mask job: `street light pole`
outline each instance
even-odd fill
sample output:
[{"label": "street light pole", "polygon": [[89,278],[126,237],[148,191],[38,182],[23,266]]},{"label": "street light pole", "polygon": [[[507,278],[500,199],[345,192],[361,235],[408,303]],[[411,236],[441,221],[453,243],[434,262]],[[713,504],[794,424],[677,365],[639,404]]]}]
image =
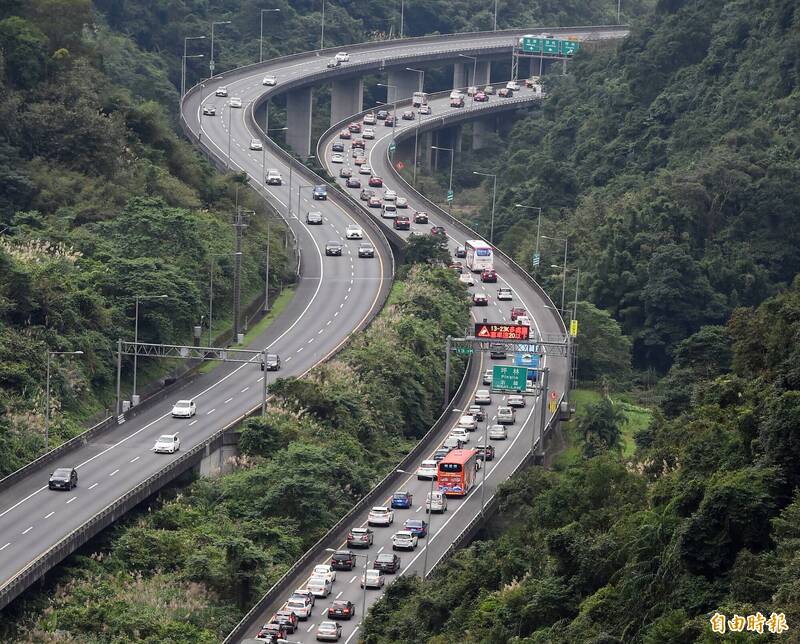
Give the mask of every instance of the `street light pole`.
[{"label": "street light pole", "polygon": [[493,236],[495,216],[496,193],[497,175],[495,174],[478,172],[474,170],[473,174],[485,176],[493,178],[493,185],[492,208],[491,213],[490,236],[490,244],[493,244]]},{"label": "street light pole", "polygon": [[280,12],[280,9],[260,9],[260,37],[259,58],[259,62],[263,62],[263,17],[264,13],[271,12]]},{"label": "street light pole", "polygon": [[498,0],[495,0],[494,5],[494,22],[493,31],[497,31],[497,18],[498,4]]},{"label": "street light pole", "polygon": [[[415,118],[416,125],[415,130],[414,159],[412,185],[416,186],[417,161],[418,153],[418,142],[419,128],[422,116],[418,108]],[[407,67],[406,70],[414,72],[419,75],[418,92],[424,92],[424,70],[421,70]]]},{"label": "street light pole", "polygon": [[321,27],[321,31],[320,50],[324,49],[324,41],[325,19],[325,8],[326,0],[322,0],[322,8]]},{"label": "street light pole", "polygon": [[186,92],[185,88],[186,82],[186,60],[190,58],[202,58],[205,56],[203,54],[199,54],[189,55],[184,54],[182,58],[182,64],[181,87],[181,101],[179,101],[179,110],[180,112],[181,102]]},{"label": "street light pole", "polygon": [[[449,151],[451,156],[450,173],[448,195],[452,192],[453,168],[454,156],[454,152],[453,148],[442,147],[438,146],[431,146],[432,149]],[[449,200],[449,213],[452,217],[452,206],[453,200]]]},{"label": "street light pole", "polygon": [[82,355],[83,351],[80,350],[76,351],[56,352],[47,350],[46,369],[46,398],[45,421],[45,451],[47,451],[49,447],[50,404],[50,393],[51,371],[51,359],[53,356],[64,355]]},{"label": "street light pole", "polygon": [[537,234],[536,239],[535,254],[539,256],[540,236],[540,232],[542,211],[541,207],[532,206],[521,204],[515,204],[515,207],[520,208],[530,209],[534,209],[538,211],[537,226]]},{"label": "street light pole", "polygon": [[231,21],[212,21],[211,26],[211,37],[210,58],[209,65],[210,73],[210,77],[214,76],[215,63],[214,56],[214,50],[215,28],[216,25],[222,25],[231,24]]},{"label": "street light pole", "polygon": [[540,235],[544,239],[549,239],[555,241],[564,241],[564,246],[563,273],[562,284],[561,307],[561,311],[563,315],[565,303],[565,295],[566,279],[567,265],[568,239],[566,238],[548,237],[550,236]]},{"label": "street light pole", "polygon": [[[185,69],[185,60],[187,56],[187,41],[191,40],[195,40],[206,39],[206,36],[198,36],[194,37],[184,37],[184,47],[183,52],[184,64],[182,76],[181,93],[181,100],[185,95],[186,76]],[[202,55],[199,56],[202,57]]]},{"label": "street light pole", "polygon": [[401,0],[400,26],[400,38],[402,39],[404,36],[404,0]]}]

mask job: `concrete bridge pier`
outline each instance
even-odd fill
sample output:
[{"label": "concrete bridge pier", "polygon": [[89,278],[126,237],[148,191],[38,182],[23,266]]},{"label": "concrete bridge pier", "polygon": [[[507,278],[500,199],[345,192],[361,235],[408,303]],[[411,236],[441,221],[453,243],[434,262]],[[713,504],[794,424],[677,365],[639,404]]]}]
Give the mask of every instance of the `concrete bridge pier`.
[{"label": "concrete bridge pier", "polygon": [[363,107],[363,80],[359,78],[333,80],[331,88],[331,115],[330,122],[331,126],[343,120],[356,113],[362,111]]},{"label": "concrete bridge pier", "polygon": [[230,473],[233,469],[233,465],[232,460],[239,455],[239,450],[238,446],[240,434],[238,431],[229,431],[224,433],[221,440],[211,444],[206,445],[203,457],[198,467],[200,477],[214,477],[224,474]]},{"label": "concrete bridge pier", "polygon": [[397,101],[411,98],[413,93],[419,91],[420,74],[403,69],[390,69],[388,75],[387,102],[390,103]]},{"label": "concrete bridge pier", "polygon": [[472,149],[477,150],[487,147],[489,143],[489,135],[495,132],[496,128],[496,119],[493,115],[473,120]]},{"label": "concrete bridge pier", "polygon": [[297,155],[305,158],[311,155],[311,128],[312,106],[312,91],[309,87],[290,91],[287,95],[287,125],[286,140],[288,145]]}]

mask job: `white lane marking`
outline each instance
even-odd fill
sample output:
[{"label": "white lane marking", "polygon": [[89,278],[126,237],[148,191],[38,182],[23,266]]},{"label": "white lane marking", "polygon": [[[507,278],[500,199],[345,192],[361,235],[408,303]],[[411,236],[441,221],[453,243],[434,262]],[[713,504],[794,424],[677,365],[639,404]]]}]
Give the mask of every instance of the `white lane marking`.
[{"label": "white lane marking", "polygon": [[294,356],[290,356],[286,358],[285,361],[286,362],[290,361],[293,357]]},{"label": "white lane marking", "polygon": [[206,415],[209,415],[215,412],[216,410],[217,409],[213,408],[207,412],[206,411]]},{"label": "white lane marking", "polygon": [[312,338],[308,340],[307,344],[311,344],[314,340],[314,338]]},{"label": "white lane marking", "polygon": [[378,548],[377,554],[379,554],[384,550],[384,546],[380,546],[382,547],[379,550]]},{"label": "white lane marking", "polygon": [[261,382],[264,380],[264,376],[261,377],[256,381],[260,383]]},{"label": "white lane marking", "polygon": [[233,397],[230,397],[224,401],[224,404],[226,404],[233,400]]},{"label": "white lane marking", "polygon": [[[339,311],[337,311],[334,313],[334,317],[338,316],[339,315]],[[1,514],[0,516],[2,516]]]},{"label": "white lane marking", "polygon": [[0,551],[4,550],[5,549],[12,544],[9,542],[7,543],[1,547],[0,546]]},{"label": "white lane marking", "polygon": [[198,420],[194,420],[189,423],[189,426],[191,426],[198,422]]},{"label": "white lane marking", "polygon": [[350,640],[354,637],[359,627],[359,625],[356,625],[354,628],[353,632],[351,634],[347,639],[345,642],[345,644],[349,644]]},{"label": "white lane marking", "polygon": [[323,608],[321,612],[320,611],[320,616],[324,616],[326,614],[327,610],[327,608]]},{"label": "white lane marking", "polygon": [[97,483],[95,483],[88,487],[88,490],[90,490],[96,487],[96,486],[100,484],[96,482]]},{"label": "white lane marking", "polygon": [[117,469],[108,475],[111,477],[112,477],[121,470]]},{"label": "white lane marking", "polygon": [[315,625],[313,624],[312,624],[308,627],[307,632],[311,633],[310,632],[314,629]]},{"label": "white lane marking", "polygon": [[419,506],[415,511],[416,512],[418,512],[422,510],[423,506]]},{"label": "white lane marking", "polygon": [[130,463],[134,463],[142,457],[138,456],[129,461]]},{"label": "white lane marking", "polygon": [[54,515],[55,513],[56,512],[52,511],[46,515],[45,516],[44,518],[47,519]]},{"label": "white lane marking", "polygon": [[317,335],[321,335],[323,333],[323,329],[319,329],[317,333]]},{"label": "white lane marking", "polygon": [[335,598],[336,599],[338,600],[340,598],[344,591],[340,591]]},{"label": "white lane marking", "polygon": [[300,353],[304,348],[305,347],[300,347],[297,351],[297,353]]},{"label": "white lane marking", "polygon": [[249,385],[248,387],[244,387],[240,392],[240,393],[244,393],[249,390]]},{"label": "white lane marking", "polygon": [[332,322],[332,320],[328,320],[326,323],[326,326],[329,326]]},{"label": "white lane marking", "polygon": [[21,532],[23,533],[20,534],[24,535],[31,531],[32,530],[34,526],[29,526],[28,528]]},{"label": "white lane marking", "polygon": [[75,496],[66,501],[66,504],[70,504],[72,502],[77,499],[77,496]]},{"label": "white lane marking", "polygon": [[357,575],[354,575],[349,581],[348,583],[353,583],[357,577]]}]

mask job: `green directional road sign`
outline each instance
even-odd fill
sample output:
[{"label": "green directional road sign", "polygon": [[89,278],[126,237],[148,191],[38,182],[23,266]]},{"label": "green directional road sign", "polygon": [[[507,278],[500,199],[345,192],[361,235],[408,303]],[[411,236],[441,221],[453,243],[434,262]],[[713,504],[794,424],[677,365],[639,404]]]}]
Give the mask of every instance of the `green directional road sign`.
[{"label": "green directional road sign", "polygon": [[497,391],[521,393],[526,391],[527,381],[527,367],[521,367],[502,365],[495,365],[493,368],[492,391]]},{"label": "green directional road sign", "polygon": [[447,197],[447,201],[448,203],[452,203],[454,199],[454,191],[452,190],[448,190]]},{"label": "green directional road sign", "polygon": [[389,145],[388,149],[390,153],[392,153],[394,152],[396,148],[396,144],[393,142]]},{"label": "green directional road sign", "polygon": [[539,266],[540,264],[540,254],[538,253],[533,253],[532,258],[532,263],[534,268]]},{"label": "green directional road sign", "polygon": [[542,51],[546,54],[552,54],[557,55],[559,52],[559,41],[555,39],[544,39]]},{"label": "green directional road sign", "polygon": [[529,53],[539,53],[542,51],[543,43],[542,39],[525,37],[522,40],[522,48],[524,52]]},{"label": "green directional road sign", "polygon": [[560,51],[561,55],[566,56],[572,56],[579,47],[579,43],[577,41],[563,40],[559,41]]},{"label": "green directional road sign", "polygon": [[474,351],[472,347],[468,346],[456,346],[454,350],[456,354],[465,355],[472,355]]}]

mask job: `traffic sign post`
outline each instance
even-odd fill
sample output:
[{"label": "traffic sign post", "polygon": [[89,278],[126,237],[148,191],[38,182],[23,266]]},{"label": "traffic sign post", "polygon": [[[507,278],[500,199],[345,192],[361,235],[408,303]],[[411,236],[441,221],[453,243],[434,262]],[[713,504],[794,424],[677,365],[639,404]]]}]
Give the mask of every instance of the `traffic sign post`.
[{"label": "traffic sign post", "polygon": [[570,336],[572,337],[576,337],[578,333],[578,319],[574,319],[570,321]]},{"label": "traffic sign post", "polygon": [[502,365],[495,365],[493,368],[492,381],[492,391],[503,392],[525,393],[527,386],[527,367],[521,367]]},{"label": "traffic sign post", "polygon": [[447,203],[452,203],[454,199],[454,191],[452,190],[448,190],[447,197]]},{"label": "traffic sign post", "polygon": [[558,396],[556,391],[551,391],[549,396],[548,407],[550,413],[555,413],[557,406],[557,400]]},{"label": "traffic sign post", "polygon": [[396,148],[396,144],[393,142],[389,144],[388,149],[389,153],[392,154],[395,152]]},{"label": "traffic sign post", "polygon": [[540,254],[538,253],[533,253],[532,258],[532,264],[534,268],[538,267],[540,264]]},{"label": "traffic sign post", "polygon": [[475,323],[474,328],[475,337],[479,339],[490,340],[496,339],[499,340],[528,340],[530,337],[530,327],[527,325],[485,323]]},{"label": "traffic sign post", "polygon": [[475,352],[473,348],[468,346],[456,346],[454,350],[456,354],[465,355],[471,355]]}]

